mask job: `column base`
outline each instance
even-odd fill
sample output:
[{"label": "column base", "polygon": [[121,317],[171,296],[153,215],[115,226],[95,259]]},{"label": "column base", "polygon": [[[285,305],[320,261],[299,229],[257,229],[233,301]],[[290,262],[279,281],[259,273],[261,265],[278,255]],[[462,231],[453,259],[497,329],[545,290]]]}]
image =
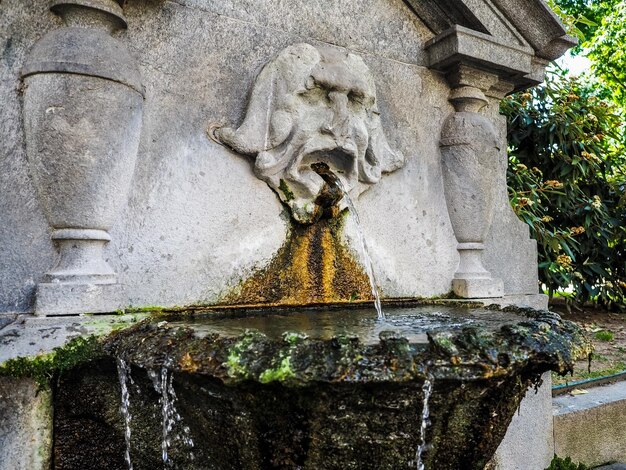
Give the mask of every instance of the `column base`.
[{"label": "column base", "polygon": [[71,315],[91,313],[111,313],[122,308],[121,284],[92,284],[58,283],[40,283],[37,288],[35,314],[39,316],[50,316]]},{"label": "column base", "polygon": [[455,295],[462,298],[475,299],[504,297],[504,292],[503,281],[499,279],[485,278],[473,278],[468,279],[453,279],[452,284],[452,288]]}]

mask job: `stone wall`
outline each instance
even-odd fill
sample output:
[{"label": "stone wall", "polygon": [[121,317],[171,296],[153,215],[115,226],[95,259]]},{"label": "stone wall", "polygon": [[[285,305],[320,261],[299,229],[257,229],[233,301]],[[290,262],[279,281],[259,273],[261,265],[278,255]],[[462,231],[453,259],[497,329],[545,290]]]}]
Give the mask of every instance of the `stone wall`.
[{"label": "stone wall", "polygon": [[[123,287],[121,306],[215,304],[256,270],[265,266],[284,243],[289,229],[289,215],[273,191],[252,172],[253,161],[208,139],[206,129],[212,123],[236,125],[242,121],[250,88],[262,67],[284,47],[302,42],[346,49],[361,56],[375,78],[381,117],[389,144],[407,157],[405,167],[384,177],[356,201],[379,283],[385,297],[430,297],[448,294],[459,259],[444,196],[440,146],[441,125],[453,110],[448,100],[450,89],[443,73],[429,69],[424,44],[435,35],[402,0],[304,2],[300,1],[128,0],[123,5],[129,29],[116,35],[139,63],[145,94],[141,140],[129,197],[110,232],[112,240],[105,248],[105,256]],[[0,124],[0,236],[0,312],[32,312],[36,285],[54,264],[57,256],[27,166],[21,110],[22,102],[20,72],[30,48],[46,32],[60,27],[60,20],[41,2],[3,1],[0,7],[0,93],[3,97],[3,118]],[[482,112],[496,121],[502,141],[500,178],[492,183],[498,187],[495,222],[486,243],[486,268],[504,281],[505,294],[537,294],[536,250],[525,226],[518,221],[508,206],[504,175],[506,161],[504,139],[505,121],[496,115],[498,98],[490,98],[490,105]],[[350,227],[346,239],[355,242]]]}]

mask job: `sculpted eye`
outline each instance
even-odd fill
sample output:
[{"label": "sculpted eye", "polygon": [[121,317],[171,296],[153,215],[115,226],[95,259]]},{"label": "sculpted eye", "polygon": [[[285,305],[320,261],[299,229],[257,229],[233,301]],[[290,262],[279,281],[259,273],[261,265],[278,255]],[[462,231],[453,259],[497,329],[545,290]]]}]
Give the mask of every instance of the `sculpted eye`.
[{"label": "sculpted eye", "polygon": [[349,101],[363,105],[364,103],[364,97],[362,94],[354,92],[349,92],[348,97]]},{"label": "sculpted eye", "polygon": [[312,103],[317,102],[327,102],[329,99],[327,95],[327,91],[324,89],[316,85],[309,89],[305,89],[298,91],[298,95],[302,97],[307,101]]}]

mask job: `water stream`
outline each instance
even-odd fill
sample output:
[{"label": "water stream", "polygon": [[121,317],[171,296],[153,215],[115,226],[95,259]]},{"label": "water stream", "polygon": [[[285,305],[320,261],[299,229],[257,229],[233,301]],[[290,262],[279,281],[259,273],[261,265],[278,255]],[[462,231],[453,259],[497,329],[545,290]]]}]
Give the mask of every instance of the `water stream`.
[{"label": "water stream", "polygon": [[427,445],[426,436],[426,431],[429,424],[429,417],[430,413],[429,408],[429,401],[432,393],[434,382],[434,378],[430,376],[427,376],[422,387],[423,397],[421,422],[420,427],[420,441],[416,453],[416,466],[417,470],[426,470],[422,459],[422,455]]},{"label": "water stream", "polygon": [[350,213],[353,217],[355,222],[357,237],[365,263],[366,272],[369,279],[371,291],[374,298],[374,304],[379,320],[382,321],[386,320],[385,314],[382,309],[381,301],[377,283],[373,267],[373,263],[366,243],[358,213],[348,192],[339,178],[337,178],[337,184],[343,193],[343,195]]},{"label": "water stream", "polygon": [[121,402],[120,411],[124,419],[125,425],[125,432],[124,434],[126,447],[125,452],[125,459],[128,470],[133,470],[130,453],[131,447],[131,423],[132,417],[130,413],[130,399],[128,387],[129,382],[132,383],[132,379],[130,375],[130,368],[124,360],[118,357],[117,360],[117,368],[119,381],[121,389]]},{"label": "water stream", "polygon": [[[159,372],[152,370],[148,372],[149,377],[152,379],[155,391],[160,394],[160,399],[162,419],[162,441],[161,445],[162,455],[162,459],[166,468],[172,466],[173,464],[169,451],[174,439],[178,440],[190,449],[194,447],[194,443],[190,435],[190,429],[186,426],[182,426],[178,432],[173,433],[174,427],[183,420],[180,415],[176,410],[175,403],[177,399],[173,385],[173,375],[165,365]],[[191,453],[189,458],[193,459],[193,453]]]}]

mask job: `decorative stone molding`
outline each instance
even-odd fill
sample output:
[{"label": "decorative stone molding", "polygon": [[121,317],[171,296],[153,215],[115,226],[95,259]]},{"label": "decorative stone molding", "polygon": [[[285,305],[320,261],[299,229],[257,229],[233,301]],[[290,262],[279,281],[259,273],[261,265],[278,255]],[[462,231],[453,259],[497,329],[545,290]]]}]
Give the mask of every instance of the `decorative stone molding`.
[{"label": "decorative stone molding", "polygon": [[499,155],[501,144],[492,123],[478,112],[488,103],[483,90],[489,90],[498,83],[499,77],[460,65],[448,78],[453,87],[449,100],[457,110],[448,118],[443,127],[441,139],[442,164],[445,195],[450,218],[457,241],[460,258],[459,266],[452,282],[454,294],[464,298],[485,298],[500,297],[504,295],[503,280],[493,278],[483,265],[482,257],[485,239],[491,227],[495,205],[496,188],[493,182],[497,180]]},{"label": "decorative stone molding", "polygon": [[[394,171],[404,165],[404,156],[399,152],[391,149],[384,134],[377,105],[376,90],[373,75],[360,56],[331,48],[317,47],[307,44],[295,44],[284,49],[265,66],[255,81],[245,119],[238,129],[226,127],[211,130],[215,139],[239,153],[255,157],[255,174],[272,188],[290,209],[293,217],[298,223],[312,224],[331,208],[325,206],[329,187],[322,176],[312,169],[311,165],[320,162],[327,164],[353,199],[380,180],[382,174]],[[334,209],[340,208],[343,203],[335,198],[330,198]]]},{"label": "decorative stone molding", "polygon": [[547,63],[559,57],[577,43],[576,39],[568,35],[563,25],[543,0],[480,0],[405,0],[436,36],[425,44],[429,57],[429,67],[447,73],[461,63],[496,74],[513,84],[515,91],[542,83]]},{"label": "decorative stone molding", "polygon": [[103,258],[103,247],[110,239],[108,232],[128,194],[137,155],[142,118],[143,97],[139,70],[123,45],[111,36],[113,32],[126,26],[121,7],[114,0],[68,0],[53,2],[52,11],[63,18],[67,27],[50,32],[38,41],[31,51],[22,72],[25,88],[23,109],[29,166],[42,208],[52,229],[52,238],[57,243],[60,254],[57,265],[47,274],[37,290],[36,313],[42,315],[107,312],[118,308],[116,274]]}]

